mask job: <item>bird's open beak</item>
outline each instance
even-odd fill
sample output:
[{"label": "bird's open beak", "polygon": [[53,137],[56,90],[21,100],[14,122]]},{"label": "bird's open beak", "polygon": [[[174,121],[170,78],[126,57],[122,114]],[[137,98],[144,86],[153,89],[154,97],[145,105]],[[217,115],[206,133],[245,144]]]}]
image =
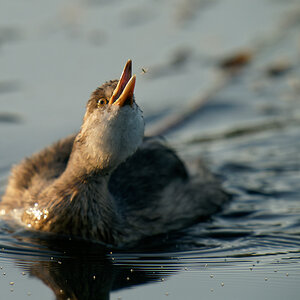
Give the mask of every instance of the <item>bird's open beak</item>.
[{"label": "bird's open beak", "polygon": [[128,60],[124,68],[121,76],[116,88],[115,89],[109,101],[110,106],[111,105],[118,105],[121,107],[127,105],[133,106],[133,96],[136,79],[136,75],[132,76],[132,61]]}]

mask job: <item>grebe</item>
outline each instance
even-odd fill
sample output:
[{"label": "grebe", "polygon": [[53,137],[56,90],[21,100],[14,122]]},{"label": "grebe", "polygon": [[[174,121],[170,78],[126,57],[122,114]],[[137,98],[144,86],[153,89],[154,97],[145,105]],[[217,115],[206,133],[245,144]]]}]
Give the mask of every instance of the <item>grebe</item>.
[{"label": "grebe", "polygon": [[7,215],[12,214],[16,209],[21,211],[21,221],[30,229],[103,242],[112,245],[121,246],[137,242],[143,238],[182,228],[204,219],[219,210],[228,197],[216,179],[207,171],[194,176],[189,175],[185,166],[175,153],[158,137],[144,137],[144,122],[141,110],[137,104],[133,95],[136,78],[131,72],[132,64],[130,59],[126,64],[120,79],[107,82],[93,92],[88,102],[82,125],[79,132],[60,141],[25,160],[13,168],[0,208]]}]

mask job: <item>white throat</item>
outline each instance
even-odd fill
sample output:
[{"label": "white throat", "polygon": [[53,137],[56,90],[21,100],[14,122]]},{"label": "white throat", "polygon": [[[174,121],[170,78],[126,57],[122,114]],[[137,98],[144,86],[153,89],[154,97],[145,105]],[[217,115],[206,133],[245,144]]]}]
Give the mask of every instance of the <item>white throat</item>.
[{"label": "white throat", "polygon": [[109,109],[101,110],[96,110],[86,119],[81,128],[81,134],[86,136],[84,148],[83,148],[87,159],[91,159],[97,163],[99,167],[112,170],[134,153],[142,142],[144,134],[144,122],[142,112],[136,104],[134,103],[133,107],[128,105],[121,107],[114,105],[110,106]]}]

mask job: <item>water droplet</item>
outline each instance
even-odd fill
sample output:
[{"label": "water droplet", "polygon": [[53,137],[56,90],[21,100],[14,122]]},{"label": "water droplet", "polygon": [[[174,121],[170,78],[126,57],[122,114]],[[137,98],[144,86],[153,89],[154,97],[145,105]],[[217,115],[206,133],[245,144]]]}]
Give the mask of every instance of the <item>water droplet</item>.
[{"label": "water droplet", "polygon": [[187,271],[189,269],[186,267],[183,269]]},{"label": "water droplet", "polygon": [[3,275],[5,276],[6,274],[4,271]]},{"label": "water droplet", "polygon": [[8,284],[13,285],[14,285],[14,282],[12,281]]},{"label": "water droplet", "polygon": [[277,270],[274,270],[274,272],[277,272]]},{"label": "water droplet", "polygon": [[60,292],[62,294],[65,292],[61,289]]},{"label": "water droplet", "polygon": [[93,277],[93,280],[97,279],[96,278],[95,274]]},{"label": "water droplet", "polygon": [[130,269],[130,271],[132,274],[134,270],[132,269]]},{"label": "water droplet", "polygon": [[10,289],[10,292],[13,292],[14,290],[15,289]]},{"label": "water droplet", "polygon": [[215,276],[212,274],[211,273],[210,278],[213,278]]},{"label": "water droplet", "polygon": [[222,281],[221,286],[224,287],[224,282],[223,283]]},{"label": "water droplet", "polygon": [[248,268],[250,269],[251,272],[253,269],[253,267]]},{"label": "water droplet", "polygon": [[33,294],[30,292],[28,292],[27,295],[30,296]]},{"label": "water droplet", "polygon": [[128,281],[131,279],[128,277],[125,279]]},{"label": "water droplet", "polygon": [[266,277],[263,279],[266,281],[269,279]]},{"label": "water droplet", "polygon": [[161,278],[161,281],[165,281],[165,279],[163,278]]},{"label": "water droplet", "polygon": [[206,268],[208,265],[209,264],[205,264],[204,267]]},{"label": "water droplet", "polygon": [[215,291],[213,290],[215,289],[210,289],[211,292]]},{"label": "water droplet", "polygon": [[286,273],[286,276],[289,276],[289,273]]},{"label": "water droplet", "polygon": [[62,264],[62,262],[61,261],[57,261],[58,264]]},{"label": "water droplet", "polygon": [[167,296],[169,296],[169,293],[167,292],[164,294]]},{"label": "water droplet", "polygon": [[23,277],[25,275],[27,274],[24,272],[22,272]]}]

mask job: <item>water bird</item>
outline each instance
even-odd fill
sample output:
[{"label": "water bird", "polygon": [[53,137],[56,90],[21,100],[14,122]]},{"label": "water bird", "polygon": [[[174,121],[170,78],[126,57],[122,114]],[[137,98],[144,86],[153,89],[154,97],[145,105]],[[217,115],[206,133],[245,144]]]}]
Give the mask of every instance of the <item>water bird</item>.
[{"label": "water bird", "polygon": [[136,76],[132,76],[132,63],[130,59],[126,64],[119,80],[109,80],[94,91],[87,103],[81,127],[78,133],[65,138],[24,160],[13,168],[0,207],[1,215],[14,215],[17,210],[22,223],[28,230],[51,233],[69,237],[77,237],[87,240],[99,241],[111,245],[120,246],[136,244],[145,238],[183,228],[208,217],[220,209],[228,197],[217,180],[205,169],[194,176],[190,175],[184,163],[161,137],[144,137],[144,121],[142,111],[136,102],[134,95]]}]

